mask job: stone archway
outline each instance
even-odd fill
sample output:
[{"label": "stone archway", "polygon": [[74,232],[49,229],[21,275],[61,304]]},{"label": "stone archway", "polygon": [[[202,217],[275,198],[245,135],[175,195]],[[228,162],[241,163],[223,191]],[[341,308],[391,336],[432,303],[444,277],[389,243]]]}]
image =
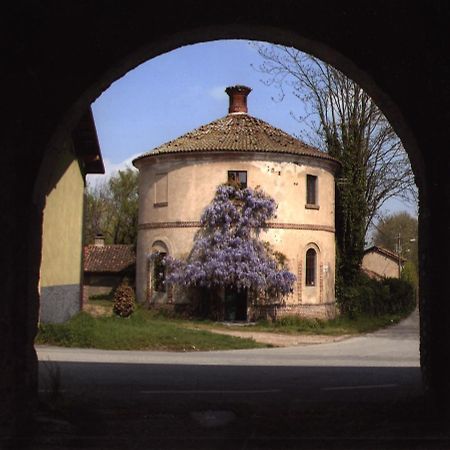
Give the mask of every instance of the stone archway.
[{"label": "stone archway", "polygon": [[9,259],[2,306],[1,342],[5,350],[1,370],[3,374],[2,386],[11,404],[17,405],[16,413],[23,412],[36,391],[36,358],[32,346],[37,323],[38,285],[43,205],[53,167],[52,163],[59,145],[72,130],[90,103],[115,80],[145,60],[183,45],[222,38],[246,38],[289,44],[329,62],[359,83],[374,99],[391,122],[407,149],[420,191],[420,241],[422,337],[421,352],[426,385],[438,393],[450,394],[450,351],[440,345],[450,339],[450,307],[446,299],[450,244],[448,239],[441,239],[448,233],[449,219],[441,215],[450,209],[448,130],[450,94],[446,45],[449,35],[445,25],[450,15],[449,8],[430,6],[425,17],[420,6],[387,3],[359,9],[343,4],[276,2],[228,2],[217,5],[202,1],[180,3],[176,17],[171,10],[172,5],[161,4],[158,14],[148,5],[131,2],[125,10],[118,4],[106,6],[99,2],[57,5],[33,4],[24,10],[18,5],[6,13],[12,27],[2,29],[10,46],[6,54],[9,61],[5,83],[9,89],[2,103],[8,112],[1,141],[4,160],[1,199],[5,209],[2,243],[3,254]]}]

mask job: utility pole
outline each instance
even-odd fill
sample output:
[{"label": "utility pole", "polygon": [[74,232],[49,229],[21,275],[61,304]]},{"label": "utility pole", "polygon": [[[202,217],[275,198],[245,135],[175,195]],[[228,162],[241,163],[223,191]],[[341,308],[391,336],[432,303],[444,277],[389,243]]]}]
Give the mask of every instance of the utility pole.
[{"label": "utility pole", "polygon": [[398,264],[398,277],[400,280],[401,274],[401,236],[400,231],[397,236],[397,246]]}]

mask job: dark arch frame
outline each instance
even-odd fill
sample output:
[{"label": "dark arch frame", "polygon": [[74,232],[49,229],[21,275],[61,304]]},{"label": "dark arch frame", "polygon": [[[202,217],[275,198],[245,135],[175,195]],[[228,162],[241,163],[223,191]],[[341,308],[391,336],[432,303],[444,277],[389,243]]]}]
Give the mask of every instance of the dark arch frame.
[{"label": "dark arch frame", "polygon": [[420,195],[420,215],[419,219],[421,288],[421,359],[426,386],[434,391],[443,406],[450,398],[450,350],[440,344],[450,341],[450,302],[446,302],[450,247],[450,242],[441,238],[448,233],[449,221],[441,212],[450,210],[449,157],[450,65],[447,48],[450,33],[446,25],[450,17],[450,9],[439,2],[424,7],[406,2],[382,2],[356,9],[353,4],[321,2],[240,2],[232,0],[218,4],[201,0],[182,2],[175,18],[170,4],[162,4],[157,16],[152,6],[130,1],[125,10],[119,2],[35,3],[25,6],[18,4],[5,11],[5,21],[11,25],[0,30],[5,34],[7,70],[3,74],[8,89],[2,103],[9,113],[4,122],[5,131],[0,138],[4,160],[3,188],[1,195],[5,210],[2,246],[5,255],[12,255],[4,285],[5,298],[2,308],[2,344],[5,349],[3,386],[8,386],[18,411],[36,391],[37,367],[33,344],[37,320],[38,284],[43,204],[58,145],[72,130],[90,103],[115,80],[147,59],[180,46],[213,39],[236,38],[263,40],[291,45],[329,62],[359,83],[374,99],[390,121],[403,142],[415,173]]},{"label": "dark arch frame", "polygon": [[256,26],[244,27],[229,24],[222,27],[217,27],[213,31],[200,28],[186,33],[176,33],[162,41],[157,41],[142,47],[132,53],[105,72],[102,77],[87,90],[85,94],[81,96],[75,106],[68,111],[53,135],[46,152],[44,161],[39,172],[34,193],[36,199],[40,205],[43,200],[39,195],[45,192],[41,188],[52,168],[54,158],[51,154],[59,149],[59,140],[65,138],[68,125],[76,124],[79,117],[89,106],[111,83],[142,63],[162,54],[180,47],[187,43],[192,44],[221,39],[237,39],[260,40],[271,42],[272,36],[276,37],[274,43],[290,45],[302,51],[312,54],[333,65],[357,82],[369,93],[389,120],[402,140],[408,153],[419,190],[419,195],[424,199],[424,191],[422,182],[423,160],[407,123],[393,101],[380,88],[368,74],[362,71],[345,56],[331,47],[325,45],[319,41],[304,38],[300,35],[291,33],[281,29]]}]

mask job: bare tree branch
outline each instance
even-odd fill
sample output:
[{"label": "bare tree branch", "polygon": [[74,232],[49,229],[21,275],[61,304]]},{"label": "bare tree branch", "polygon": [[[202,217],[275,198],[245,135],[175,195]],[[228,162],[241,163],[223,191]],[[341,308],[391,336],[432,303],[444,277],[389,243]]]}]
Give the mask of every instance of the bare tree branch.
[{"label": "bare tree branch", "polygon": [[308,128],[309,132],[303,132],[302,136],[308,143],[328,152],[333,148],[338,158],[346,157],[350,148],[354,149],[356,159],[362,163],[365,170],[365,197],[367,204],[367,219],[365,225],[366,231],[379,210],[388,199],[395,198],[406,200],[413,204],[417,198],[416,186],[408,158],[400,140],[382,113],[367,94],[355,83],[333,67],[312,56],[303,53],[293,48],[276,45],[253,44],[264,61],[257,69],[267,77],[265,83],[280,89],[280,101],[284,99],[288,88],[302,102],[308,112],[303,117],[292,111],[292,116]]}]

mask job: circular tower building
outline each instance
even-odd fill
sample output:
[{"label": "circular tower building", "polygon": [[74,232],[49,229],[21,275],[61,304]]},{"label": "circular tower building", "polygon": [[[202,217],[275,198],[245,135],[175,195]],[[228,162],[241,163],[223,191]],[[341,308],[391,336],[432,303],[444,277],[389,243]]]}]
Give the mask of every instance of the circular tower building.
[{"label": "circular tower building", "polygon": [[276,316],[289,314],[307,317],[330,318],[336,314],[335,298],[335,174],[339,167],[337,160],[263,121],[247,114],[247,97],[251,89],[245,86],[234,86],[225,89],[230,98],[229,110],[226,116],[205,125],[136,158],[133,163],[139,170],[139,219],[136,270],[136,285],[138,301],[156,305],[182,305],[186,300],[165,287],[164,272],[157,258],[150,260],[148,255],[157,252],[163,257],[166,253],[176,258],[185,258],[191,250],[194,237],[200,226],[199,220],[203,210],[213,199],[217,186],[231,180],[238,180],[242,185],[254,188],[259,186],[278,203],[277,216],[260,238],[268,241],[275,250],[285,255],[289,269],[297,278],[293,292],[285,298],[282,304],[260,305],[244,301],[242,319],[250,319],[267,315]]}]

